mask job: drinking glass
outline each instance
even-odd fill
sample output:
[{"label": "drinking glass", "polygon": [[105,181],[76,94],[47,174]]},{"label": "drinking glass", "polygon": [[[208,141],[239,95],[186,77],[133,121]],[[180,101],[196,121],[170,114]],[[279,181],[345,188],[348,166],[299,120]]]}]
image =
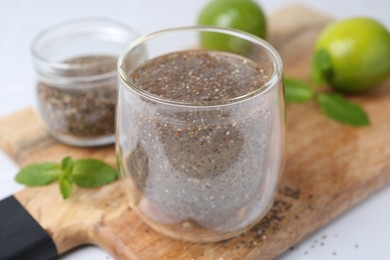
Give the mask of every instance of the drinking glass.
[{"label": "drinking glass", "polygon": [[[285,126],[284,115],[284,98],[282,82],[282,61],[276,50],[267,42],[250,34],[235,30],[215,27],[186,27],[163,30],[141,37],[128,46],[119,58],[118,66],[119,80],[119,93],[117,109],[116,150],[122,185],[129,203],[140,218],[157,231],[175,239],[196,242],[220,241],[237,235],[247,230],[263,218],[272,205],[277,184],[283,167]],[[218,39],[224,41],[224,50],[208,48],[201,41],[205,39]]]}]

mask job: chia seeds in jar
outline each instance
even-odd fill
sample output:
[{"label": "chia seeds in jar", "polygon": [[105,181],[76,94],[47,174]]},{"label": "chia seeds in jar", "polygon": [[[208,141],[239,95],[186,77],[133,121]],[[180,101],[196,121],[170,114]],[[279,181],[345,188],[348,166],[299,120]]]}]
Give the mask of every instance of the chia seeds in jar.
[{"label": "chia seeds in jar", "polygon": [[114,142],[115,123],[115,113],[117,97],[117,73],[116,68],[117,58],[123,48],[133,40],[138,35],[126,25],[112,20],[100,18],[91,18],[70,21],[55,26],[44,31],[37,36],[32,44],[32,51],[33,61],[38,77],[38,81],[36,85],[37,103],[37,108],[40,116],[49,133],[58,140],[67,144],[78,146],[93,146],[109,144]]},{"label": "chia seeds in jar", "polygon": [[[240,234],[255,224],[266,214],[272,203],[283,162],[284,122],[284,100],[282,91],[280,58],[270,46],[260,40],[225,29],[191,27],[164,31],[144,37],[132,44],[119,60],[120,85],[117,119],[117,155],[122,184],[131,206],[148,225],[171,238],[195,242],[219,241]],[[212,50],[187,50],[184,43],[182,48],[173,47],[157,52],[146,61],[130,62],[140,46],[153,50],[153,40],[162,44],[164,36],[175,44],[197,34],[203,30],[212,33],[221,33],[236,36],[252,45],[252,50],[245,56]],[[176,40],[171,36],[176,34]]]}]

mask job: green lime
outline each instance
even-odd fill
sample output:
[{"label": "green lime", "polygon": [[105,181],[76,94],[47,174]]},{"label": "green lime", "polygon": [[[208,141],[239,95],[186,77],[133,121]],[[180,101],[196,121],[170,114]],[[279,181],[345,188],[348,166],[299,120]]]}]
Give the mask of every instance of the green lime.
[{"label": "green lime", "polygon": [[[232,28],[244,31],[255,35],[262,38],[266,38],[266,19],[263,11],[259,5],[252,0],[213,0],[200,11],[197,23],[199,25],[207,25]],[[201,45],[205,48],[231,52],[242,53],[247,51],[249,43],[236,37],[217,33],[203,33],[201,36]]]},{"label": "green lime", "polygon": [[363,18],[351,18],[333,23],[324,30],[319,37],[315,46],[315,50],[317,57],[327,61],[322,64],[317,64],[317,67],[328,67],[327,63],[329,62],[329,66],[328,71],[323,71],[325,79],[331,86],[337,90],[349,93],[360,93],[372,89],[387,78],[390,74],[390,33],[382,24],[377,21],[370,18]]}]

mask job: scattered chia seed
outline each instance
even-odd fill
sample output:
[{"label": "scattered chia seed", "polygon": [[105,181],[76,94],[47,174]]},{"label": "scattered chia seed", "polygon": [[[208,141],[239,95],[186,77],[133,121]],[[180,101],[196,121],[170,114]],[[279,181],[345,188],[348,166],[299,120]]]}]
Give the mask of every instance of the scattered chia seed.
[{"label": "scattered chia seed", "polygon": [[261,237],[265,231],[270,231],[274,232],[280,229],[280,225],[284,218],[286,212],[291,208],[291,204],[288,202],[280,199],[276,199],[276,200],[273,205],[273,206],[268,213],[253,229],[256,233],[255,237]]},{"label": "scattered chia seed", "polygon": [[308,211],[313,211],[314,209],[314,207],[310,204],[309,204],[305,206],[305,209]]},{"label": "scattered chia seed", "polygon": [[[95,85],[91,85],[83,87],[76,87],[67,85],[63,87],[53,85],[42,82],[38,82],[37,89],[38,105],[40,112],[42,118],[48,127],[50,132],[58,136],[62,135],[79,138],[91,138],[108,136],[114,134],[114,127],[116,99],[117,97],[116,82],[114,81],[107,85],[99,86]],[[63,62],[73,65],[80,65],[80,67],[76,67],[70,71],[64,71],[64,77],[85,77],[96,76],[116,70],[116,58],[109,56],[99,56],[83,56],[67,60]]]},{"label": "scattered chia seed", "polygon": [[295,199],[299,199],[300,197],[300,187],[292,188],[288,186],[284,186],[280,191],[279,189],[279,193],[285,196]]},{"label": "scattered chia seed", "polygon": [[[209,230],[213,233],[218,232],[233,232],[251,225],[266,212],[272,199],[278,175],[270,168],[276,154],[270,154],[270,137],[273,130],[273,113],[277,113],[272,106],[275,96],[266,94],[231,106],[206,108],[201,106],[217,100],[223,104],[230,103],[234,99],[257,91],[266,81],[263,76],[272,72],[241,56],[218,52],[202,51],[198,50],[171,53],[153,59],[143,64],[130,73],[129,77],[135,85],[151,94],[177,102],[190,102],[196,106],[188,108],[177,107],[161,108],[142,97],[138,99],[124,98],[125,102],[129,102],[123,115],[126,121],[123,127],[129,143],[126,146],[132,149],[124,155],[126,165],[125,170],[138,190],[132,194],[142,194],[141,199],[132,206],[153,221],[153,226],[161,231],[175,229],[180,233]],[[283,215],[273,215],[274,221],[282,221]],[[180,223],[187,223],[185,227]]]}]

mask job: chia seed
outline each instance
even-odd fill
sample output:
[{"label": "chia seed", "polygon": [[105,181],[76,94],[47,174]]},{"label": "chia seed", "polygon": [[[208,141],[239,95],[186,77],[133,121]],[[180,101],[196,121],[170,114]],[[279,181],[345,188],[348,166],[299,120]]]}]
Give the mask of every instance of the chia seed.
[{"label": "chia seed", "polygon": [[[130,76],[134,82],[146,91],[155,95],[180,102],[193,102],[199,104],[206,104],[212,101],[217,101],[221,102],[246,95],[255,91],[267,81],[263,77],[267,72],[254,62],[240,56],[218,52],[200,51],[184,51],[182,52],[177,52],[162,56],[154,60],[140,66]],[[230,135],[227,128],[226,135]]]}]

